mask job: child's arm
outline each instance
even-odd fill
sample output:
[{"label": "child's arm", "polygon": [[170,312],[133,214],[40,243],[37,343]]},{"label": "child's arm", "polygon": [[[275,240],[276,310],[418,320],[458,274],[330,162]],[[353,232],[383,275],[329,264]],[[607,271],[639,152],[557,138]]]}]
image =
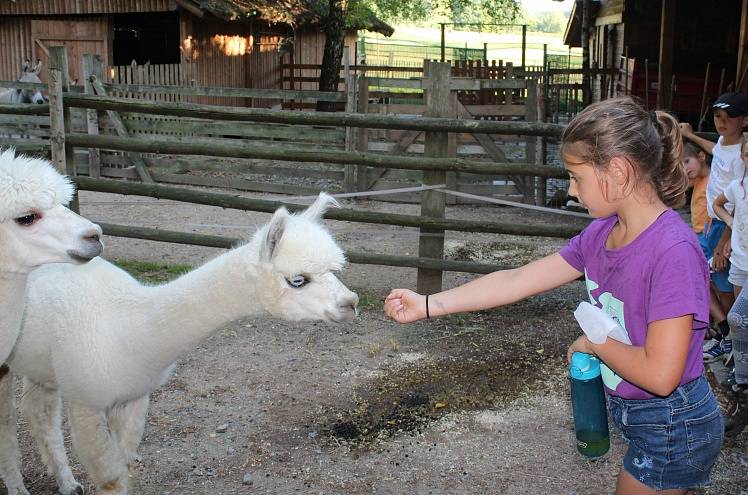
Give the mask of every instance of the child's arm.
[{"label": "child's arm", "polygon": [[648,332],[644,346],[627,345],[609,337],[604,344],[594,345],[583,335],[569,347],[567,359],[571,359],[571,354],[576,351],[585,352],[598,355],[605,364],[626,380],[658,396],[669,396],[679,384],[686,365],[692,331],[693,314],[680,317],[652,322],[648,326]]},{"label": "child's arm", "polygon": [[725,193],[721,193],[715,200],[713,204],[713,209],[715,213],[728,227],[732,228],[733,218],[731,214],[723,207],[727,203],[727,199],[724,194]]},{"label": "child's arm", "polygon": [[700,147],[707,153],[712,154],[715,143],[704,138],[698,136],[694,133],[691,125],[687,123],[680,123],[679,125],[683,136],[693,142]]},{"label": "child's arm", "polygon": [[[556,253],[515,269],[494,272],[452,289],[428,296],[429,316],[433,317],[447,314],[485,309],[505,305],[554,288],[578,278],[583,274],[566,262],[560,255]],[[426,318],[426,297],[406,289],[394,289],[386,298],[384,308],[386,314],[400,323],[407,323]]]}]

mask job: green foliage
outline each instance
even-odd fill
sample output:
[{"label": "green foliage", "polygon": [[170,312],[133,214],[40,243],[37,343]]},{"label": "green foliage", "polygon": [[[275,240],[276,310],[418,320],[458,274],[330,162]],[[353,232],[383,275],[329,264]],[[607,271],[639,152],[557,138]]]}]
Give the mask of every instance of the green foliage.
[{"label": "green foliage", "polygon": [[425,20],[432,24],[440,22],[469,23],[513,23],[521,13],[519,0],[351,0],[348,5],[348,13],[360,15],[362,11],[362,6],[386,22],[411,22]]},{"label": "green foliage", "polygon": [[567,21],[567,16],[560,12],[541,12],[529,15],[528,14],[526,22],[530,31],[545,33],[560,33],[564,31]]}]

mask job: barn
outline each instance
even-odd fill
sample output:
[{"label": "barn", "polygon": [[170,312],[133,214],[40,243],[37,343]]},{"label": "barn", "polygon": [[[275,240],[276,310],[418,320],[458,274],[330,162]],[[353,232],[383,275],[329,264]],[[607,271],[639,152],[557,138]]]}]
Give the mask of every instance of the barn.
[{"label": "barn", "polygon": [[[109,71],[109,77],[125,82],[122,67],[149,64],[152,80],[139,82],[278,89],[283,88],[282,62],[293,60],[293,64],[321,64],[325,38],[320,28],[319,3],[303,0],[286,2],[231,0],[12,0],[0,2],[0,80],[17,79],[21,61],[27,58],[47,60],[50,46],[65,46],[68,53],[71,79],[80,81],[82,77],[82,55],[86,53],[98,54]],[[353,62],[358,28],[391,34],[393,29],[372,15],[359,27],[346,31],[345,45]]]},{"label": "barn", "polygon": [[[732,87],[747,88],[745,46],[748,42],[746,20],[748,13],[748,3],[742,0],[725,0],[715,3],[692,0],[575,0],[572,5],[572,11],[565,32],[565,44],[571,47],[582,47],[582,40],[586,39],[591,68],[622,68],[628,72],[629,80],[625,82],[632,93],[647,101],[651,106],[658,102],[659,107],[672,109],[681,119],[697,122],[702,112],[702,100],[706,90],[707,102],[713,100],[720,92]],[[593,101],[604,97],[607,87],[593,86]],[[582,36],[585,2],[588,6],[588,35]],[[660,78],[667,83],[660,86]]]}]

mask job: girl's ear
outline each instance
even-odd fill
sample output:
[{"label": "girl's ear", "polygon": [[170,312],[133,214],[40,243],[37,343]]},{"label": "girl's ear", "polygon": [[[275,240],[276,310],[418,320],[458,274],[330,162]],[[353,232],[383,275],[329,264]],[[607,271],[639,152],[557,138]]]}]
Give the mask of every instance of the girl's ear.
[{"label": "girl's ear", "polygon": [[611,161],[608,168],[609,175],[611,176],[616,184],[622,186],[626,185],[629,181],[631,171],[631,166],[629,161],[622,157],[614,157]]}]

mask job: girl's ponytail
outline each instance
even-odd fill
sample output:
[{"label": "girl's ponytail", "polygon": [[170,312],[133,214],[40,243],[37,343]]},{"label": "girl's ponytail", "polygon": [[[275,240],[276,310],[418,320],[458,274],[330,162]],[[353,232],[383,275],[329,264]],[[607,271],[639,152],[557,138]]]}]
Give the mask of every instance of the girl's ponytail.
[{"label": "girl's ponytail", "polygon": [[662,142],[662,156],[661,167],[652,171],[651,177],[660,198],[666,205],[677,208],[685,203],[688,184],[688,177],[682,164],[683,154],[683,139],[678,122],[673,116],[666,112],[660,111],[652,111],[653,122]]}]

